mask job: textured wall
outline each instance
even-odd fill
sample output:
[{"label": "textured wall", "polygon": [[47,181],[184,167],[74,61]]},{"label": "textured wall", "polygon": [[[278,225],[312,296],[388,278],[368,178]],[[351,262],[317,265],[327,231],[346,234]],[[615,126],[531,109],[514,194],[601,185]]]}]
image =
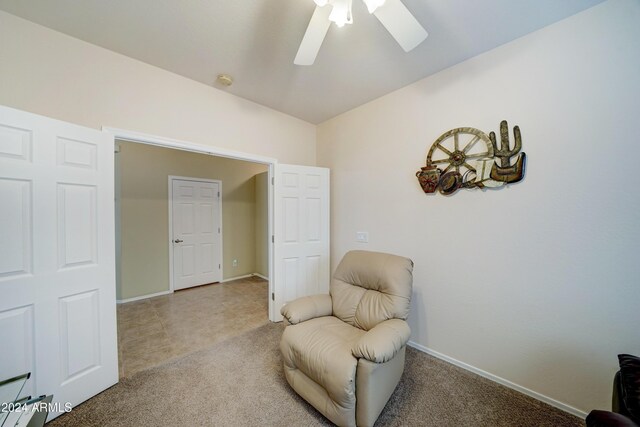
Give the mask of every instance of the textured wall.
[{"label": "textured wall", "polygon": [[[318,164],[332,169],[332,266],[351,248],[387,251],[411,257],[415,263],[415,287],[411,317],[412,341],[584,411],[610,407],[611,385],[619,352],[640,353],[640,304],[638,250],[640,239],[637,160],[640,156],[636,123],[640,114],[640,2],[633,0],[612,0],[486,53],[321,124],[318,131]],[[462,191],[450,197],[424,195],[413,173],[420,168],[433,141],[445,131],[462,125],[497,131],[502,118],[521,127],[529,165],[525,181],[502,190]],[[355,231],[370,231],[370,244],[355,243]]]}]

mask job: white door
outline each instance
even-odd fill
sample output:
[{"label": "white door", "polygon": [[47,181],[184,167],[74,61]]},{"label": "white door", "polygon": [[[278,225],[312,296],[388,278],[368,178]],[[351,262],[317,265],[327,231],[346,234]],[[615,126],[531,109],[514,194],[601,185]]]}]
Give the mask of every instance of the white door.
[{"label": "white door", "polygon": [[179,179],[171,177],[171,207],[173,266],[173,289],[176,290],[221,281],[222,277],[221,206],[221,182],[211,180]]},{"label": "white door", "polygon": [[9,108],[0,106],[0,344],[0,379],[31,371],[32,376],[23,393],[33,395],[54,394],[54,402],[69,402],[74,406],[118,382],[115,287],[114,208],[114,140],[109,134]]},{"label": "white door", "polygon": [[274,312],[272,317],[276,320],[281,320],[280,309],[282,305],[299,297],[329,292],[330,271],[329,256],[329,169],[294,165],[277,164],[275,173],[274,248]]}]

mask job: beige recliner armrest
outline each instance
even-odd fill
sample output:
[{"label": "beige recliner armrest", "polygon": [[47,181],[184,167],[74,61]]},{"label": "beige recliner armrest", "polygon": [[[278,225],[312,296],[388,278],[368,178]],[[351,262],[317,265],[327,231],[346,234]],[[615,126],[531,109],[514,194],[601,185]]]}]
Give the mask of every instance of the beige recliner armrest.
[{"label": "beige recliner armrest", "polygon": [[363,358],[375,363],[382,363],[390,361],[396,354],[399,350],[405,346],[410,336],[411,331],[406,321],[399,319],[390,319],[380,323],[363,335],[356,344],[352,351],[353,356],[357,358]]},{"label": "beige recliner armrest", "polygon": [[287,320],[290,324],[295,324],[318,317],[328,316],[332,315],[332,303],[331,296],[327,294],[323,294],[321,295],[315,295],[299,298],[286,304],[281,308],[280,312]]}]

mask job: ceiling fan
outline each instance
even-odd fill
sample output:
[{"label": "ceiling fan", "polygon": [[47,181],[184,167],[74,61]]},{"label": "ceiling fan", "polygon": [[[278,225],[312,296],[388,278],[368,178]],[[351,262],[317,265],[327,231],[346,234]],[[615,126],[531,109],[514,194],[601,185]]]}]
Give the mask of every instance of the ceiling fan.
[{"label": "ceiling fan", "polygon": [[[351,10],[352,0],[313,0],[317,5],[305,33],[294,61],[295,65],[309,65],[313,64],[332,21],[339,27],[353,23]],[[407,53],[426,39],[428,33],[400,0],[363,0],[367,7],[370,14],[374,15]]]}]

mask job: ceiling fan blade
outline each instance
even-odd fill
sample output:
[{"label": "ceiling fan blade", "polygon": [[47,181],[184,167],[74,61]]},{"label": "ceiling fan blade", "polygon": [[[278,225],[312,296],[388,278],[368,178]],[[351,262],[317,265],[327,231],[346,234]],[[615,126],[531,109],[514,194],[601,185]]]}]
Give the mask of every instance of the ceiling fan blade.
[{"label": "ceiling fan blade", "polygon": [[331,23],[329,16],[331,9],[330,5],[322,7],[316,7],[303,38],[296,56],[294,60],[294,64],[299,65],[312,65],[314,62],[325,37]]},{"label": "ceiling fan blade", "polygon": [[400,0],[386,0],[384,4],[376,9],[374,14],[405,51],[408,52],[417,46],[428,37],[428,33]]}]

